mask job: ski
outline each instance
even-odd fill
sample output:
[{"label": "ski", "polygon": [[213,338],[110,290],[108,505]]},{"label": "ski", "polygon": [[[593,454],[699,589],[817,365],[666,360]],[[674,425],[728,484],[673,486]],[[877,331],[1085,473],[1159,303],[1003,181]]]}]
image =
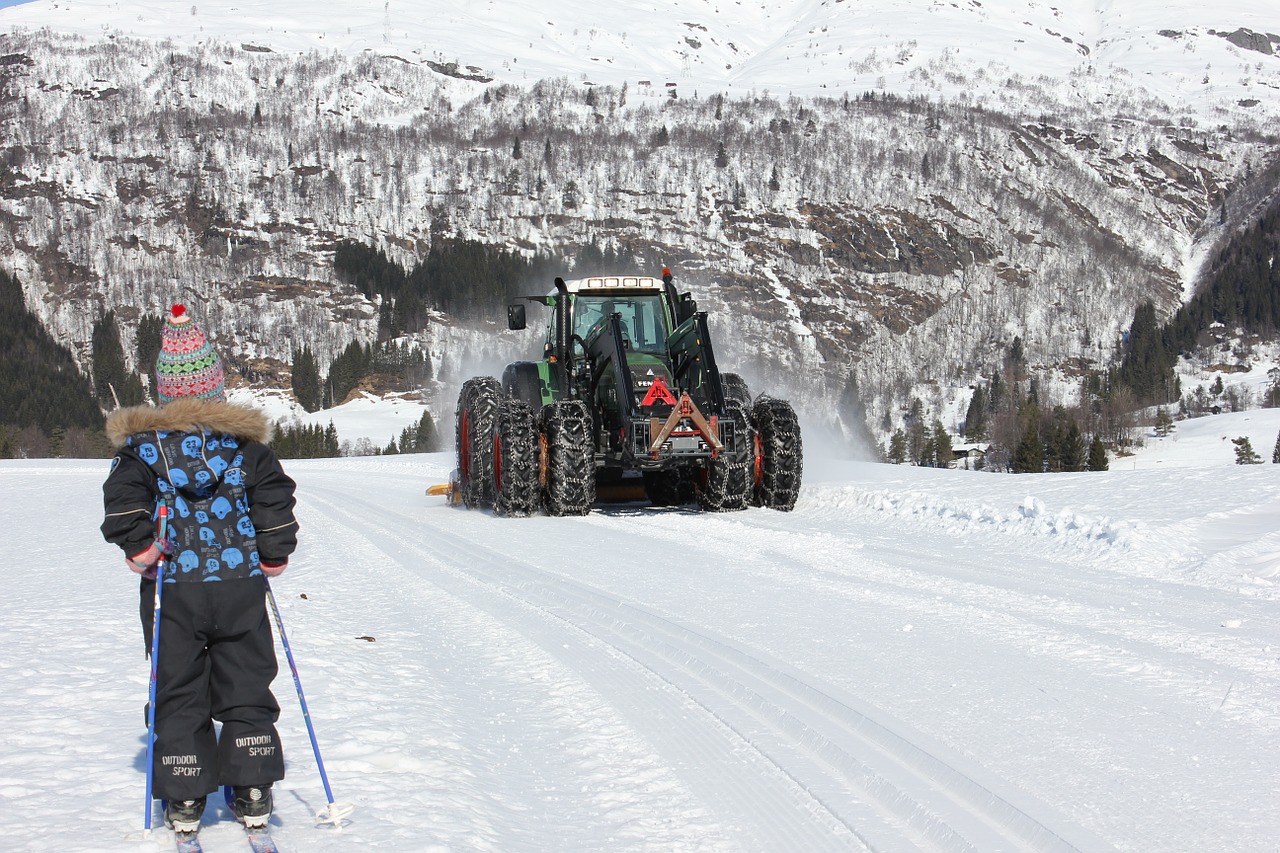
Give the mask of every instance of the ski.
[{"label": "ski", "polygon": [[[279,853],[279,849],[276,845],[269,830],[265,828],[252,828],[244,827],[244,833],[253,853]],[[204,853],[197,832],[175,832],[173,834],[177,853]]]},{"label": "ski", "polygon": [[270,831],[266,827],[256,828],[245,827],[244,831],[253,853],[279,853],[278,849],[273,840]]},{"label": "ski", "polygon": [[203,853],[201,843],[198,837],[198,832],[181,832],[173,831],[177,853]]},{"label": "ski", "polygon": [[[253,853],[279,853],[278,849],[273,840],[268,826],[251,827],[241,824]],[[234,795],[232,786],[223,786],[222,791],[224,799],[228,809],[234,816]]]}]

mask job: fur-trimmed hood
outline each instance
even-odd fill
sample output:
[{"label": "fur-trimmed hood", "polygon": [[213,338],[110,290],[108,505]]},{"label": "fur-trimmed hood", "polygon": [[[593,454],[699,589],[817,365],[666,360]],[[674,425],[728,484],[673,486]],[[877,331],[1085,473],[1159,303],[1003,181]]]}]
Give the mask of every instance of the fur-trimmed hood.
[{"label": "fur-trimmed hood", "polygon": [[137,433],[153,431],[199,432],[205,429],[233,435],[239,439],[268,443],[272,434],[272,425],[264,412],[251,406],[191,397],[177,398],[162,407],[143,405],[119,409],[108,416],[105,427],[107,436],[116,448],[123,446],[128,437]]}]

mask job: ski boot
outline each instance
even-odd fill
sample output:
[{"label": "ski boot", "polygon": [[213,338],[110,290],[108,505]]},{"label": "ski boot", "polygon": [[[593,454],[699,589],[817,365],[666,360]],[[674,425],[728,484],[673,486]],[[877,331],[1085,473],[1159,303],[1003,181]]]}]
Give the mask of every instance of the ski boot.
[{"label": "ski boot", "polygon": [[202,796],[196,799],[184,800],[168,800],[164,810],[164,822],[167,827],[178,833],[193,833],[198,830],[203,812],[206,804],[206,797]]},{"label": "ski boot", "polygon": [[271,816],[272,804],[271,783],[263,785],[233,787],[231,807],[235,818],[247,828],[258,828],[266,826]]}]

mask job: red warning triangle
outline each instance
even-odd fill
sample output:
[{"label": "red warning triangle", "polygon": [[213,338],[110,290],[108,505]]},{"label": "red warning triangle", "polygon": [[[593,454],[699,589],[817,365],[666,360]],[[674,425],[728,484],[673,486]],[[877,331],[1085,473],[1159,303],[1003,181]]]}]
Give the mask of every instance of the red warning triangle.
[{"label": "red warning triangle", "polygon": [[669,405],[675,405],[677,400],[668,388],[662,377],[655,377],[655,378],[640,406],[648,407],[659,401],[663,402]]}]

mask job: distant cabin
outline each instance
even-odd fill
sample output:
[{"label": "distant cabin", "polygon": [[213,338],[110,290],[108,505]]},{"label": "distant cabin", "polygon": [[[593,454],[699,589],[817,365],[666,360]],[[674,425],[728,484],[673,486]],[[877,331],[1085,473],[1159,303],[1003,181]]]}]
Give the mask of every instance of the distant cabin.
[{"label": "distant cabin", "polygon": [[985,459],[989,444],[952,444],[953,459],[947,463],[947,467],[953,469],[973,470],[985,467]]}]

